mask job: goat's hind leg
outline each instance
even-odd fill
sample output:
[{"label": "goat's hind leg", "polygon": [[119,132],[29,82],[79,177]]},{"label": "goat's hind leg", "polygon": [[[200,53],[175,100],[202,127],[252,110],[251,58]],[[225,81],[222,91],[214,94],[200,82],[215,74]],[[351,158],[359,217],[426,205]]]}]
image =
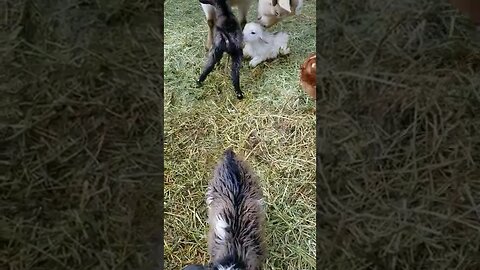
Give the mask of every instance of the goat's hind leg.
[{"label": "goat's hind leg", "polygon": [[208,52],[213,46],[214,31],[215,19],[215,12],[214,8],[210,5],[206,4],[201,4],[201,6],[205,14],[207,22],[208,27],[209,27],[208,31],[207,38],[205,45],[205,48]]},{"label": "goat's hind leg", "polygon": [[207,23],[209,27],[208,35],[207,36],[207,40],[205,44],[205,48],[207,51],[211,49],[212,49],[213,45],[213,38],[215,33],[214,32],[214,19],[209,19],[207,22]]},{"label": "goat's hind leg", "polygon": [[232,54],[231,56],[232,60],[231,73],[231,78],[234,88],[236,95],[238,99],[243,99],[243,94],[240,88],[240,71],[242,59],[242,54]]},{"label": "goat's hind leg", "polygon": [[217,46],[215,46],[211,51],[206,64],[197,82],[197,87],[201,86],[202,83],[213,69],[214,69],[215,65],[222,59],[223,53],[223,49]]},{"label": "goat's hind leg", "polygon": [[228,53],[225,58],[226,58],[224,69],[224,72],[228,73],[229,72],[228,68],[229,68],[231,57]]},{"label": "goat's hind leg", "polygon": [[240,3],[238,5],[239,15],[240,19],[241,29],[243,30],[245,25],[246,25],[247,20],[247,16],[249,8],[250,8],[251,2],[252,1],[249,0],[245,1],[240,1]]},{"label": "goat's hind leg", "polygon": [[280,46],[279,53],[282,55],[286,55],[290,54],[290,48],[286,46],[282,46],[281,48]]}]

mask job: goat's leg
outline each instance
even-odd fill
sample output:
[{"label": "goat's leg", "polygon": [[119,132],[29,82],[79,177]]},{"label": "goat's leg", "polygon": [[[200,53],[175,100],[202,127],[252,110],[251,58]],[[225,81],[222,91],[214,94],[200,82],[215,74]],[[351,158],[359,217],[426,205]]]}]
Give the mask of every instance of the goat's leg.
[{"label": "goat's leg", "polygon": [[205,80],[209,73],[213,70],[215,66],[221,59],[223,55],[223,50],[219,47],[214,47],[210,54],[206,64],[197,82],[197,86],[201,86],[202,82]]},{"label": "goat's leg", "polygon": [[249,65],[252,67],[255,67],[256,66],[262,62],[266,60],[265,59],[261,57],[257,56],[255,57],[253,57],[251,61],[250,59]]},{"label": "goat's leg", "polygon": [[288,55],[290,52],[290,48],[286,46],[282,46],[279,51],[281,55]]},{"label": "goat's leg", "polygon": [[207,23],[209,27],[207,39],[205,46],[205,49],[208,51],[212,48],[213,44],[214,29],[214,25],[215,23],[213,18],[208,20],[207,19]]},{"label": "goat's leg", "polygon": [[228,69],[230,65],[230,61],[231,57],[228,53],[226,56],[225,66],[224,67],[224,72],[228,72],[229,71]]},{"label": "goat's leg", "polygon": [[245,25],[246,25],[247,20],[247,16],[250,5],[251,4],[250,1],[241,1],[238,6],[240,21],[242,31],[243,30]]},{"label": "goat's leg", "polygon": [[238,99],[243,99],[243,94],[240,88],[240,72],[242,57],[242,53],[239,53],[231,55],[232,60],[231,73],[231,78],[234,88],[236,95]]},{"label": "goat's leg", "polygon": [[213,6],[206,4],[201,4],[201,6],[203,10],[206,17],[207,23],[209,28],[207,38],[205,45],[205,48],[208,52],[213,46],[214,29],[215,21],[215,10]]}]

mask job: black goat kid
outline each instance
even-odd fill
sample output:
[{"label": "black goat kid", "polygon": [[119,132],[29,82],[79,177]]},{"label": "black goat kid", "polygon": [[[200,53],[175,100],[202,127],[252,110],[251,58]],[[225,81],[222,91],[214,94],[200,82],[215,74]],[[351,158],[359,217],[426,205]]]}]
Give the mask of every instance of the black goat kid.
[{"label": "black goat kid", "polygon": [[231,78],[237,98],[242,100],[243,94],[240,88],[240,69],[243,56],[242,46],[243,36],[241,28],[230,7],[225,0],[198,0],[203,4],[209,4],[215,7],[215,11],[216,15],[213,45],[206,64],[197,82],[197,86],[201,86],[201,85],[209,74],[214,68],[217,63],[219,63],[223,56],[224,51],[231,56],[232,61],[231,72]]}]

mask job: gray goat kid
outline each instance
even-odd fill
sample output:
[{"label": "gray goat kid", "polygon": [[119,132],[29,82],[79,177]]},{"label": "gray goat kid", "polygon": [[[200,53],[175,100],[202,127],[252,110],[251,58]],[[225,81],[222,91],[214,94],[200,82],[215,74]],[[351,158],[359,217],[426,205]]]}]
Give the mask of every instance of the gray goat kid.
[{"label": "gray goat kid", "polygon": [[266,254],[266,247],[264,234],[265,216],[262,190],[259,184],[259,179],[244,160],[238,158],[231,148],[225,151],[222,159],[214,170],[214,175],[207,188],[206,199],[210,228],[208,238],[208,249],[210,256],[210,264],[206,266],[200,265],[188,265],[184,270],[206,269],[219,270],[262,270]]}]

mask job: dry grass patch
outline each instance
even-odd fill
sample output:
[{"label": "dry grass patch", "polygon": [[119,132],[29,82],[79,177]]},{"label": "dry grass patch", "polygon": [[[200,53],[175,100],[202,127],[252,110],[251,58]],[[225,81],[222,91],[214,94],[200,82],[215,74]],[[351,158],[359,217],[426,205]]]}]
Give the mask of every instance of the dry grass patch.
[{"label": "dry grass patch", "polygon": [[319,192],[318,196],[319,212],[318,258],[320,268],[325,269],[475,269],[480,267],[478,254],[480,239],[480,51],[479,43],[471,24],[443,1],[381,1],[371,0],[361,4],[344,1],[319,5],[318,27],[320,62],[318,128]]},{"label": "dry grass patch", "polygon": [[155,10],[153,3],[136,1],[113,2],[109,1],[9,1],[0,3],[2,14],[1,30],[9,34],[1,35],[0,84],[0,207],[2,214],[0,218],[0,268],[13,270],[54,269],[138,269],[146,264],[150,247],[148,243],[151,232],[161,227],[161,149],[162,123],[160,63],[162,57],[160,32],[157,26],[159,10]]}]

